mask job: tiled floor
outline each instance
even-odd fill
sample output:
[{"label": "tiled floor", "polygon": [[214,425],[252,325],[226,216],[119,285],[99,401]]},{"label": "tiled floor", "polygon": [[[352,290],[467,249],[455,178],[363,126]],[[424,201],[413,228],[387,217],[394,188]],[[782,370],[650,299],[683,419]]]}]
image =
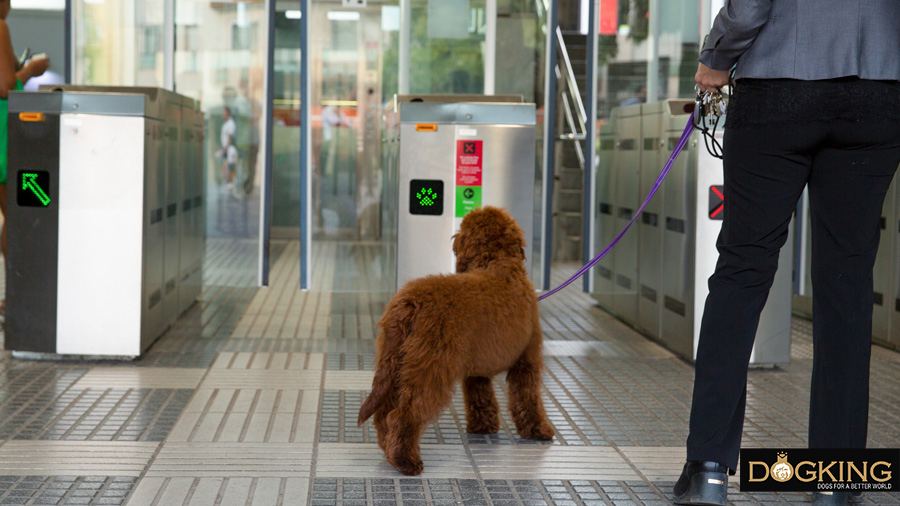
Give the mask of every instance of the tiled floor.
[{"label": "tiled floor", "polygon": [[[371,423],[356,427],[356,414],[371,385],[375,327],[388,295],[363,291],[334,293],[297,291],[298,244],[281,242],[273,247],[272,287],[262,289],[236,287],[252,276],[255,250],[248,244],[211,240],[204,295],[138,362],[16,361],[7,354],[0,355],[0,505],[26,504],[181,505],[532,505],[669,505],[670,491],[683,462],[693,371],[692,366],[595,307],[593,300],[573,287],[541,304],[545,343],[545,403],[557,436],[549,444],[525,440],[517,436],[505,411],[497,435],[467,435],[461,394],[422,437],[425,472],[419,478],[402,477],[383,460]],[[811,361],[810,323],[795,318],[791,365],[750,374],[744,446],[804,447]],[[873,350],[870,446],[900,448],[900,354],[876,346]],[[353,271],[373,260],[366,249],[335,244],[321,254],[313,274],[321,282],[331,275],[339,287],[352,289]],[[809,494],[741,494],[733,481],[730,499],[736,504],[808,504]],[[866,504],[900,504],[900,497],[887,493],[866,495]],[[502,380],[494,383],[498,401],[506,409]],[[559,266],[558,277],[576,266]],[[362,287],[374,286],[373,280],[363,276]]]}]

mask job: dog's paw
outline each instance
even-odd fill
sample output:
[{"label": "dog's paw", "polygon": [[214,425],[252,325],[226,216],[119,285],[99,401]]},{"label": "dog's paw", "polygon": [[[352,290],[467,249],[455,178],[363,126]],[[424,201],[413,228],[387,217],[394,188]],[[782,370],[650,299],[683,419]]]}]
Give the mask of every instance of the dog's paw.
[{"label": "dog's paw", "polygon": [[403,474],[409,476],[415,476],[421,474],[424,468],[424,464],[420,458],[411,458],[407,456],[396,456],[388,461],[396,469]]},{"label": "dog's paw", "polygon": [[520,436],[527,439],[547,441],[552,439],[555,433],[553,429],[548,422],[544,421],[530,427],[525,427],[517,430]]}]

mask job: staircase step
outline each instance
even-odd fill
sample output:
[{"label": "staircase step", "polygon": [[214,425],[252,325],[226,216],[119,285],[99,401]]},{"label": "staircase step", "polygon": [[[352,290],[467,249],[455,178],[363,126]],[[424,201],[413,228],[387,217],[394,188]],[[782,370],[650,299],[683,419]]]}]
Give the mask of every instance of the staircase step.
[{"label": "staircase step", "polygon": [[583,181],[584,179],[582,171],[568,170],[558,171],[555,178],[558,182],[557,185],[561,190],[576,189],[580,192],[582,191]]}]

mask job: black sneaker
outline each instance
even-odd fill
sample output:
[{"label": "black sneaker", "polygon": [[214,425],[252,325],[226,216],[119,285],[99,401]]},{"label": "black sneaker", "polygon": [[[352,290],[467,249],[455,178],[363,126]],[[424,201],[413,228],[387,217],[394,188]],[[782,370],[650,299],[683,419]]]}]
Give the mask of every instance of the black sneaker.
[{"label": "black sneaker", "polygon": [[727,501],[727,467],[719,463],[706,461],[688,461],[684,466],[682,474],[674,486],[673,492],[675,504],[684,505],[699,505],[724,506]]}]

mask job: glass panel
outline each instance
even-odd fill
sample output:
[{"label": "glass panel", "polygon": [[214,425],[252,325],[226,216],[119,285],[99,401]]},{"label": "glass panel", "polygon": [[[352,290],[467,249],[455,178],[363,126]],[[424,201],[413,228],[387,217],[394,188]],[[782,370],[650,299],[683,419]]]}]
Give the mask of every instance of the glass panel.
[{"label": "glass panel", "polygon": [[[672,98],[692,98],[694,94],[694,75],[696,71],[700,40],[699,34],[700,0],[667,0],[663,1],[639,0],[600,0],[600,38],[597,59],[600,78],[598,82],[598,119],[602,121],[609,118],[611,110],[618,106]],[[650,16],[658,16],[660,33],[653,37],[649,37]],[[648,75],[648,60],[652,66],[658,66],[658,71],[653,76]],[[647,89],[657,89],[656,97],[647,97]],[[655,50],[659,58],[649,61],[648,55]],[[658,6],[658,12],[650,12],[650,5]],[[655,48],[649,46],[656,43]]]},{"label": "glass panel", "polygon": [[265,98],[264,80],[266,65],[268,19],[265,2],[257,1],[227,3],[202,0],[180,0],[176,3],[175,22],[176,26],[175,83],[177,92],[199,100],[205,116],[205,175],[207,243],[208,248],[226,248],[241,261],[228,266],[227,272],[209,272],[207,283],[243,286],[251,286],[257,283],[260,218],[260,188],[264,155],[261,150],[263,105]]},{"label": "glass panel", "polygon": [[118,0],[114,2],[96,2],[88,0],[74,0],[73,5],[73,30],[75,39],[74,50],[73,80],[74,84],[126,86],[135,85],[157,87],[163,86],[163,72],[164,64],[162,40],[164,8],[164,0]]},{"label": "glass panel", "polygon": [[482,93],[484,89],[484,47],[486,19],[485,0],[411,0],[410,89],[410,93]]},{"label": "glass panel", "polygon": [[274,74],[274,88],[273,105],[274,112],[273,139],[272,238],[299,239],[300,215],[300,202],[301,132],[300,117],[301,95],[300,68],[301,60],[300,41],[300,11],[296,2],[279,2],[276,7],[275,23]]},{"label": "glass panel", "polygon": [[534,245],[535,258],[532,268],[532,279],[536,287],[540,286],[543,259],[541,253],[543,230],[542,196],[543,186],[543,160],[545,72],[547,7],[545,0],[498,0],[496,75],[495,90],[497,94],[521,94],[526,102],[535,102],[537,110],[535,162],[534,234],[530,243]]},{"label": "glass panel", "polygon": [[[396,1],[360,9],[341,9],[335,2],[314,0],[310,17],[310,36],[312,140],[313,260],[311,273],[312,289],[342,291],[393,291],[395,266],[391,253],[396,239],[393,224],[381,217],[396,215],[396,182],[386,170],[391,154],[381,148],[384,107],[398,90],[399,27],[400,11]],[[482,93],[484,88],[485,0],[411,0],[410,92],[415,93]],[[499,0],[498,5],[498,60],[496,93],[521,93],[526,101],[538,103],[540,122],[544,87],[545,8],[543,0]],[[540,224],[540,151],[535,165],[537,216]],[[541,226],[536,226],[535,244],[539,247]],[[538,136],[542,138],[542,126],[538,126]]]},{"label": "glass panel", "polygon": [[386,175],[381,162],[381,134],[384,105],[396,93],[399,14],[398,4],[370,4],[367,8],[345,9],[335,2],[315,1],[311,5],[309,42],[312,145],[312,211],[311,222],[313,238],[311,280],[313,289],[331,291],[384,291],[392,288],[393,280],[389,258],[392,234],[384,227],[391,226],[381,219],[385,206],[397,206],[384,193]]}]

